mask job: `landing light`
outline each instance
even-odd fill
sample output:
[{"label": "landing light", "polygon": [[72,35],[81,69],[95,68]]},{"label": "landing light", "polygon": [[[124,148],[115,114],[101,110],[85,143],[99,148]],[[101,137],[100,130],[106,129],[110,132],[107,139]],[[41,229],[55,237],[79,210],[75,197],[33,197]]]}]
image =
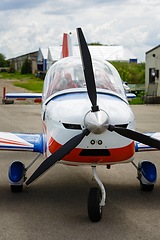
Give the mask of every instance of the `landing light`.
[{"label": "landing light", "polygon": [[102,140],[98,140],[98,144],[101,145],[102,145],[103,141],[102,143]]},{"label": "landing light", "polygon": [[95,140],[91,140],[90,142],[92,146],[93,145],[95,144]]}]

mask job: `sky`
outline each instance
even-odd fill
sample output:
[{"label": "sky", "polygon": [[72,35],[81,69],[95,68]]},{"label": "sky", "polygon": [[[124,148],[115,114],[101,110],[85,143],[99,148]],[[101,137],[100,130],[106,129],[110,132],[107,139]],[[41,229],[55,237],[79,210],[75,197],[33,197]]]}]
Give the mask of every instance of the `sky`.
[{"label": "sky", "polygon": [[82,27],[87,43],[96,42],[100,42],[101,44],[114,45],[120,45],[128,49],[138,58],[138,62],[145,62],[145,53],[160,44],[160,7],[159,0],[75,0],[44,0],[4,0],[0,2],[0,53],[4,54],[7,59],[31,52],[36,51],[41,47],[47,48],[50,46],[60,46],[62,43],[62,37],[64,32],[68,33],[72,32],[72,41],[73,45],[77,45],[76,27]]}]

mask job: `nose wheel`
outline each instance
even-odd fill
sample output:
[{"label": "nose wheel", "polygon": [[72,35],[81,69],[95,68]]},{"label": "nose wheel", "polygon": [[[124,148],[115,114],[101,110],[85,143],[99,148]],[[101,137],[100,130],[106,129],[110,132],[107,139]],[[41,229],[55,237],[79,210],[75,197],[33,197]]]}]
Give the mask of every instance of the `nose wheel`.
[{"label": "nose wheel", "polygon": [[88,200],[88,213],[89,219],[93,222],[97,222],[101,220],[102,216],[102,207],[105,206],[106,194],[105,188],[100,180],[97,175],[96,169],[95,165],[93,168],[92,166],[92,170],[94,178],[98,184],[99,186],[99,188],[95,187],[91,188],[89,193]]}]

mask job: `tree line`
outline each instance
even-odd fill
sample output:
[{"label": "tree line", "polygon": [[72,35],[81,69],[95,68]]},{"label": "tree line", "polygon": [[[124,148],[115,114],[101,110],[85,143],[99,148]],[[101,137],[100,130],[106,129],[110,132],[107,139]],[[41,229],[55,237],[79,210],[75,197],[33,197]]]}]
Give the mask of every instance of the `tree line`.
[{"label": "tree line", "polygon": [[133,63],[122,62],[118,61],[119,62],[111,62],[112,65],[116,68],[120,75],[121,79],[129,84],[144,84],[145,82],[145,63],[141,63],[139,64],[135,63],[131,62]]}]

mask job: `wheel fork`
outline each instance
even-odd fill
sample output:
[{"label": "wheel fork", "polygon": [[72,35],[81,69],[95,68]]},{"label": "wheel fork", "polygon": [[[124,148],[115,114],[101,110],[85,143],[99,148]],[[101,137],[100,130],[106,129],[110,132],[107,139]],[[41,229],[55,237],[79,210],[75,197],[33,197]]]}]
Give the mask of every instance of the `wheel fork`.
[{"label": "wheel fork", "polygon": [[96,166],[92,166],[92,171],[94,178],[99,186],[101,190],[102,198],[100,204],[101,207],[105,206],[106,196],[106,192],[103,184],[98,177],[96,169]]}]

